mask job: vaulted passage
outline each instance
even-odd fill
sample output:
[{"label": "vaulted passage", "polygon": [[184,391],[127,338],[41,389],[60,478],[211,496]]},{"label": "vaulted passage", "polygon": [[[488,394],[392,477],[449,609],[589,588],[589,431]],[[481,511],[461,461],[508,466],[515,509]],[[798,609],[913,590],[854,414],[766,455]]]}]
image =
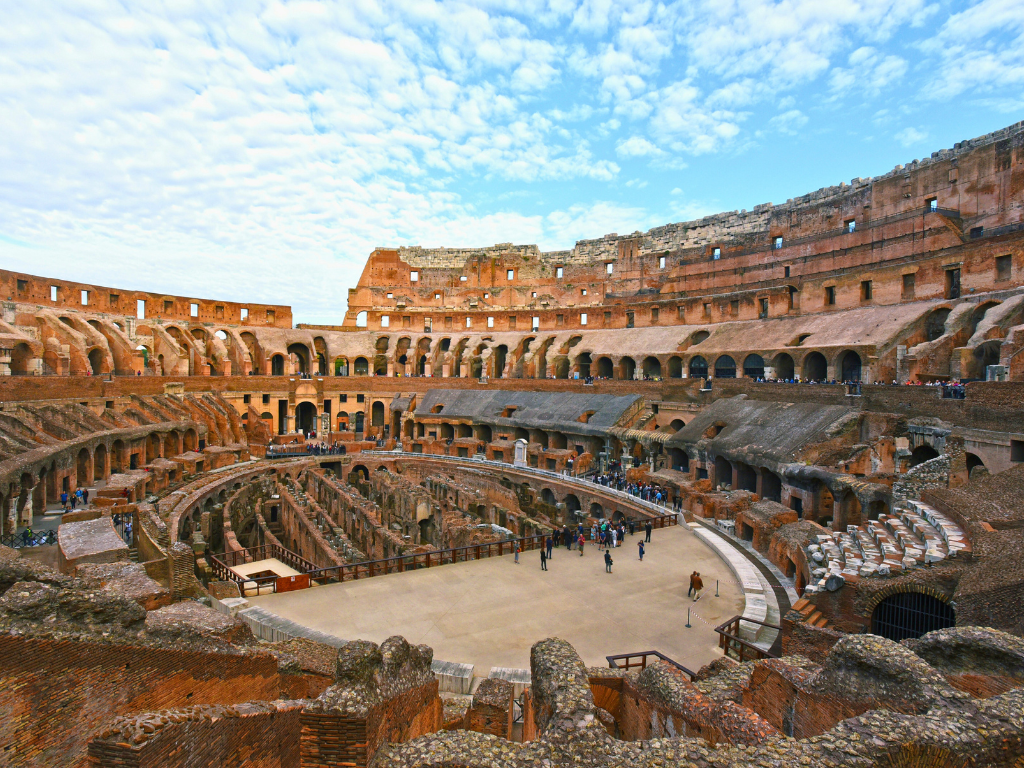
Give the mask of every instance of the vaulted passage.
[{"label": "vaulted passage", "polygon": [[933,596],[915,592],[906,592],[889,596],[882,600],[875,609],[872,615],[872,633],[897,642],[907,639],[917,638],[931,631],[955,626],[955,613],[953,607]]}]

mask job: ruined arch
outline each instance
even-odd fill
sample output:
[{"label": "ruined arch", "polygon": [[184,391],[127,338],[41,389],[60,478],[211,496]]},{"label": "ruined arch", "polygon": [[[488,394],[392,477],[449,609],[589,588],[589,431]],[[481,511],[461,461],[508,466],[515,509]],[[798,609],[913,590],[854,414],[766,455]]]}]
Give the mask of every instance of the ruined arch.
[{"label": "ruined arch", "polygon": [[917,447],[912,451],[910,459],[909,466],[913,467],[935,458],[939,456],[938,450],[929,445],[925,444]]},{"label": "ruined arch", "polygon": [[95,347],[88,352],[88,359],[90,368],[93,375],[99,375],[108,372],[104,370],[105,355],[100,347]]},{"label": "ruined arch", "polygon": [[611,359],[606,356],[598,357],[596,364],[597,368],[596,376],[599,378],[609,379],[613,378],[613,364]]},{"label": "ruined arch", "polygon": [[929,632],[956,626],[955,610],[946,597],[935,589],[922,585],[903,585],[898,587],[881,590],[871,611],[871,633],[898,642],[907,639],[915,639]]},{"label": "ruined arch", "polygon": [[305,401],[297,404],[295,410],[295,425],[297,430],[303,434],[307,434],[311,432],[318,432],[317,412],[317,407],[313,402]]},{"label": "ruined arch", "polygon": [[271,359],[271,370],[270,372],[272,376],[284,376],[284,356],[280,354],[274,354]]},{"label": "ruined arch", "polygon": [[294,357],[296,365],[296,373],[305,375],[309,375],[311,371],[311,361],[310,350],[305,344],[297,343],[293,343],[288,345],[286,350],[289,355]]},{"label": "ruined arch", "polygon": [[360,356],[354,360],[353,368],[355,376],[364,376],[368,375],[369,369],[369,364],[367,358]]}]

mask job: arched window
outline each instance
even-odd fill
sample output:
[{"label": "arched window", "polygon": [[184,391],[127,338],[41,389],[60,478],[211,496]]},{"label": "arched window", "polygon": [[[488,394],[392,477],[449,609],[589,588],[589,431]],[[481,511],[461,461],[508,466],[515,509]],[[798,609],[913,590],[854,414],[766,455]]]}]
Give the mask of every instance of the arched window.
[{"label": "arched window", "polygon": [[689,367],[689,374],[690,378],[707,378],[708,372],[708,364],[705,358],[698,355],[690,360]]},{"label": "arched window", "polygon": [[947,603],[931,595],[915,592],[903,592],[886,597],[877,605],[872,614],[872,633],[897,642],[907,639],[917,638],[929,632],[955,626],[955,613],[953,607]]}]

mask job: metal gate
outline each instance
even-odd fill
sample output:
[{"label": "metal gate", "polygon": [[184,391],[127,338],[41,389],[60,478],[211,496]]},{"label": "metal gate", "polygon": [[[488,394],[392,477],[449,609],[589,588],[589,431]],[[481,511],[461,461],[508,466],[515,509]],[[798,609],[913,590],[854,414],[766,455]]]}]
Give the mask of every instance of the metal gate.
[{"label": "metal gate", "polygon": [[525,696],[525,692],[518,697],[513,699],[513,723],[522,724],[524,719],[523,704],[523,697]]},{"label": "metal gate", "polygon": [[892,595],[882,600],[876,607],[872,615],[872,633],[897,642],[906,639],[917,638],[931,631],[955,626],[955,615],[953,607],[937,598],[923,593],[909,592]]}]

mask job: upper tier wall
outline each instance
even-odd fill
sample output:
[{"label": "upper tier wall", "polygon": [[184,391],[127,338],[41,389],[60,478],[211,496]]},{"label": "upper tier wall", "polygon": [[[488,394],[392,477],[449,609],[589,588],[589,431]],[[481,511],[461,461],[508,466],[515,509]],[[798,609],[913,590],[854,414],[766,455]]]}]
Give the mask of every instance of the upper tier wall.
[{"label": "upper tier wall", "polygon": [[813,298],[800,307],[803,312],[820,310],[829,283],[858,276],[855,294],[873,271],[882,271],[893,287],[920,271],[928,272],[915,288],[911,277],[909,298],[901,287],[888,293],[884,302],[942,297],[945,266],[963,264],[971,270],[988,269],[993,278],[973,286],[978,291],[1022,284],[1018,263],[1007,278],[998,274],[989,246],[1002,249],[1007,238],[1024,231],[1024,122],[998,132],[966,142],[880,176],[822,189],[779,205],[763,204],[750,211],[725,213],[623,236],[615,234],[579,242],[571,251],[543,253],[535,246],[506,243],[484,248],[424,248],[376,249],[370,256],[357,287],[349,291],[349,308],[342,327],[356,327],[358,313],[366,311],[368,328],[381,327],[381,317],[389,314],[463,312],[471,314],[506,313],[516,310],[534,312],[669,300],[697,302],[714,295],[811,289]]},{"label": "upper tier wall", "polygon": [[[6,302],[35,305],[56,310],[68,309],[153,320],[211,322],[222,324],[267,327],[291,328],[293,320],[291,306],[231,302],[169,295],[101,286],[0,270],[0,293]],[[196,305],[196,314],[192,314],[193,305]]]}]

